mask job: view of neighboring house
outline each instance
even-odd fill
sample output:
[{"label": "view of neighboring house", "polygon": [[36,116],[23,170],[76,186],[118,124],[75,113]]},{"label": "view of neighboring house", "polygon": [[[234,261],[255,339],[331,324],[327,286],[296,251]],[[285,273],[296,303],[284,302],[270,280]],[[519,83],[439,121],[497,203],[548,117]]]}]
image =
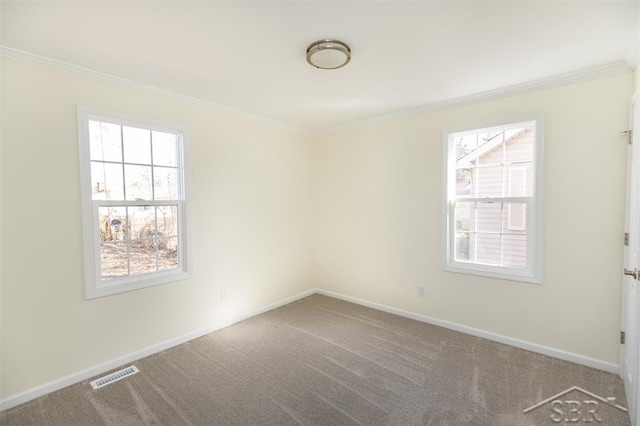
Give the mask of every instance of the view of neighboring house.
[{"label": "view of neighboring house", "polygon": [[527,257],[527,211],[533,192],[534,131],[533,127],[521,126],[473,133],[459,133],[454,135],[456,158],[456,199],[455,218],[456,244],[456,261],[467,261],[525,269]]}]

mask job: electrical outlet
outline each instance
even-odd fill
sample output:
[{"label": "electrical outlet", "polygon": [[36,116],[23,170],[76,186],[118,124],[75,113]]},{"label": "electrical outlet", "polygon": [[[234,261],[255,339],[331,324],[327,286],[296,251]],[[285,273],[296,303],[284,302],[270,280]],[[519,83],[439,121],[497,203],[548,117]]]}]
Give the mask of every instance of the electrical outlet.
[{"label": "electrical outlet", "polygon": [[224,302],[228,300],[229,298],[229,291],[225,289],[221,291],[221,302]]},{"label": "electrical outlet", "polygon": [[425,290],[424,286],[418,286],[417,289],[417,296],[422,297],[426,296],[425,295]]}]

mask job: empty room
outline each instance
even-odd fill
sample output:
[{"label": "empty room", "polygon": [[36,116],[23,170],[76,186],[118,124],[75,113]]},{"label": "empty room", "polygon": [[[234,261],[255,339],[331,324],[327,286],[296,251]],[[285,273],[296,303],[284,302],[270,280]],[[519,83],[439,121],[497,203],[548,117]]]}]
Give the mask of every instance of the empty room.
[{"label": "empty room", "polygon": [[640,424],[640,136],[640,2],[635,1],[65,1],[0,1],[0,425],[544,425],[572,423]]}]

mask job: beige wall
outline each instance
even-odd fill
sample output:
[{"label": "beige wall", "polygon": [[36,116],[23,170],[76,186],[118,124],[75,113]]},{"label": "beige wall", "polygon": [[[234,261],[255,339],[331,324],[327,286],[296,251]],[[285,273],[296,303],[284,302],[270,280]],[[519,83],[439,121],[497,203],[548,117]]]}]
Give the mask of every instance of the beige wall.
[{"label": "beige wall", "polygon": [[[250,311],[309,289],[310,243],[310,207],[311,139],[295,132],[194,105],[136,93],[23,64],[3,62],[3,111],[1,180],[6,184],[2,189],[2,280],[3,284],[1,392],[0,399],[130,353]],[[193,279],[88,301],[83,300],[83,274],[76,104],[112,110],[185,125],[190,130],[189,160],[195,274]],[[220,289],[230,290],[230,301],[220,304]]]},{"label": "beige wall", "polygon": [[637,97],[638,94],[640,94],[640,71],[636,65],[636,67],[634,71],[634,93]]},{"label": "beige wall", "polygon": [[[354,297],[617,364],[620,321],[620,298],[626,155],[626,143],[618,132],[626,128],[633,77],[627,74],[438,112],[415,115],[323,137],[314,145],[314,277],[317,286]],[[544,282],[538,285],[443,272],[441,268],[442,161],[442,131],[488,125],[510,119],[516,120],[540,114],[544,114],[544,249]],[[426,286],[426,297],[417,297],[417,286]]]},{"label": "beige wall", "polygon": [[[3,366],[3,328],[3,276],[2,272],[3,268],[2,245],[2,190],[3,186],[2,173],[2,147],[3,145],[2,140],[3,134],[2,130],[3,126],[3,106],[1,101],[3,97],[3,68],[1,60],[0,63],[0,400],[4,394],[1,374]],[[2,5],[0,5],[0,14],[2,11]]]}]

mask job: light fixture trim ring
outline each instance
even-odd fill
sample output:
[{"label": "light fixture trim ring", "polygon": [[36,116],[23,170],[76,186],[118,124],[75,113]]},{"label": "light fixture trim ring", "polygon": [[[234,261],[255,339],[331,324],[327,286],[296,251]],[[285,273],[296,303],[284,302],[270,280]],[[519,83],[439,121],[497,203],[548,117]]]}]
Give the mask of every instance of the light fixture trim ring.
[{"label": "light fixture trim ring", "polygon": [[[337,69],[343,67],[349,63],[351,59],[351,49],[347,44],[339,40],[333,39],[322,39],[310,44],[306,53],[307,62],[316,68],[321,69]],[[323,66],[313,62],[313,54],[328,50],[342,53],[345,57],[343,62],[336,66]]]}]

